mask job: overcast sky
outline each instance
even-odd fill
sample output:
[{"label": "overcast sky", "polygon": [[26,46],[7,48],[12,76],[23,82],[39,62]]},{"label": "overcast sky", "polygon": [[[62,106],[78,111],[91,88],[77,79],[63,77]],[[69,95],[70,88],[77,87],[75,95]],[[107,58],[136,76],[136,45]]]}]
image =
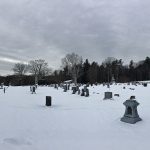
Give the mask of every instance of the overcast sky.
[{"label": "overcast sky", "polygon": [[123,59],[124,63],[132,59],[136,61],[144,59],[146,56],[150,56],[150,0],[0,0],[0,75],[9,74],[12,67],[15,63],[23,61],[24,62],[31,60],[42,58],[48,62],[50,67],[58,69],[61,63],[61,59],[68,53],[74,52],[92,61],[96,61],[100,64],[106,57],[114,57]]}]

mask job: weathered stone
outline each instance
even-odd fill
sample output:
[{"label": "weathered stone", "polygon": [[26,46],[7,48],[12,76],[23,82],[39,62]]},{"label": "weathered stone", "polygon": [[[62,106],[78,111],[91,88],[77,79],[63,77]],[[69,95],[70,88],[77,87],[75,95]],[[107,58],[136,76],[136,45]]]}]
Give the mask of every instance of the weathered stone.
[{"label": "weathered stone", "polygon": [[108,99],[112,99],[112,92],[106,92],[105,91],[104,100]]},{"label": "weathered stone", "polygon": [[135,123],[142,120],[139,116],[138,114],[137,107],[139,104],[136,100],[133,100],[129,99],[131,100],[127,100],[122,104],[124,104],[126,108],[124,116],[121,118],[121,121],[132,124],[136,124]]},{"label": "weathered stone", "polygon": [[89,97],[89,89],[86,89],[85,92],[85,97]]},{"label": "weathered stone", "polygon": [[67,92],[67,85],[64,85],[64,92]]},{"label": "weathered stone", "polygon": [[83,88],[82,91],[81,96],[85,96],[85,92]]}]

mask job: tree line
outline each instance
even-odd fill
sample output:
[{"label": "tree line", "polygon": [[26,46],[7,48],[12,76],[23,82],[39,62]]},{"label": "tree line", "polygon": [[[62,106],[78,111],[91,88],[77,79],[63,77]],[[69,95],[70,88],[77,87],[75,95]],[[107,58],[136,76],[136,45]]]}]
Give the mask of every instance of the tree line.
[{"label": "tree line", "polygon": [[87,58],[84,62],[82,58],[82,57],[77,54],[73,53],[69,54],[67,54],[62,60],[62,69],[53,71],[48,67],[48,63],[44,60],[43,59],[35,60],[30,61],[28,64],[19,63],[15,64],[13,68],[11,69],[15,72],[14,73],[13,75],[5,76],[0,76],[0,83],[4,83],[6,85],[30,85],[37,84],[46,85],[58,83],[58,84],[63,82],[67,80],[72,80],[75,84],[80,83],[84,83],[84,84],[88,83],[92,84],[96,83],[111,82],[113,78],[117,82],[124,82],[139,81],[150,80],[150,58],[146,56],[145,60],[137,62],[136,64],[133,60],[130,61],[128,65],[124,65],[122,59],[118,59],[111,57],[106,58],[101,64],[98,64],[98,63],[94,61],[90,63]]}]

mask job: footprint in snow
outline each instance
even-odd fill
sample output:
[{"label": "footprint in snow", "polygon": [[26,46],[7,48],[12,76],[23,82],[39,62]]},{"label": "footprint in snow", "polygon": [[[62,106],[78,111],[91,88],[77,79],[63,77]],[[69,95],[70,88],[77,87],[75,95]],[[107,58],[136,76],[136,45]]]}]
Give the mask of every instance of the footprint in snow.
[{"label": "footprint in snow", "polygon": [[31,142],[25,139],[21,138],[6,138],[2,140],[4,141],[2,142],[14,145],[31,145]]}]

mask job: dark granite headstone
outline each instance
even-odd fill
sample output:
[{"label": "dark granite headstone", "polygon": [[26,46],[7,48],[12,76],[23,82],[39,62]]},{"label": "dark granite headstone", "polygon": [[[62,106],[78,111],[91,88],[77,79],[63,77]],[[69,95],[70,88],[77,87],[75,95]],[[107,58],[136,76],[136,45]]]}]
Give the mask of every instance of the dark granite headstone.
[{"label": "dark granite headstone", "polygon": [[84,89],[82,89],[81,96],[85,96],[85,92]]},{"label": "dark granite headstone", "polygon": [[143,86],[146,87],[147,87],[147,83],[143,83]]},{"label": "dark granite headstone", "polygon": [[51,106],[52,104],[51,96],[46,96],[46,106]]},{"label": "dark granite headstone", "polygon": [[119,97],[120,95],[119,94],[115,94],[113,95]]},{"label": "dark granite headstone", "polygon": [[89,89],[86,89],[85,92],[85,97],[89,97]]}]

